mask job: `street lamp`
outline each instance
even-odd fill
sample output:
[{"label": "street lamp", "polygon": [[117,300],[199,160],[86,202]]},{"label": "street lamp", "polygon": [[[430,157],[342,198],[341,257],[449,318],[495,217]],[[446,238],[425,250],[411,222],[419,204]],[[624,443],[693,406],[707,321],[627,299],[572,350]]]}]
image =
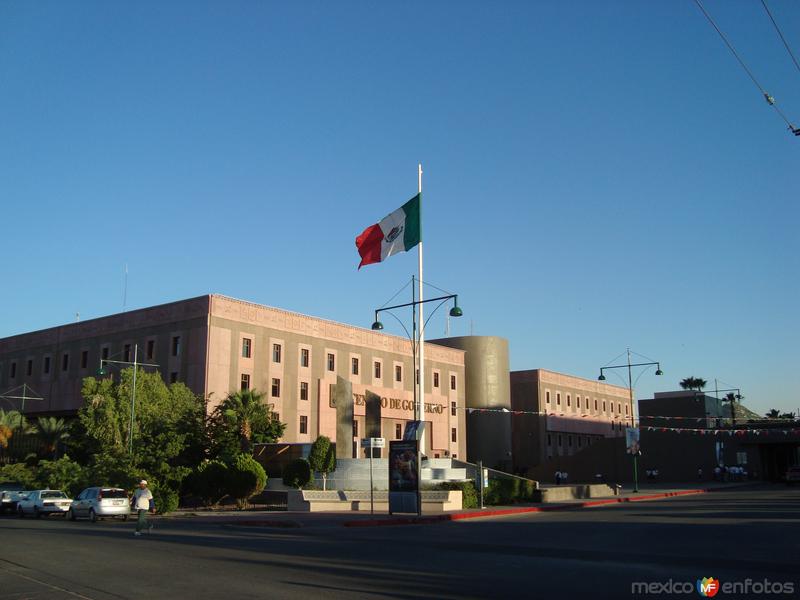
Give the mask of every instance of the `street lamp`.
[{"label": "street lamp", "polygon": [[[633,392],[632,367],[641,367],[656,366],[655,375],[660,376],[664,374],[660,367],[660,363],[656,361],[640,363],[631,363],[631,352],[629,347],[627,350],[627,363],[622,365],[617,365],[601,367],[598,380],[605,382],[606,378],[603,372],[606,370],[621,368],[627,368],[628,378],[629,397],[631,414],[631,425],[635,426],[634,397]],[[638,493],[638,453],[633,453],[634,465],[634,493]]]},{"label": "street lamp", "polygon": [[[134,362],[105,359],[101,358],[99,367],[96,373],[99,377],[103,377],[109,372],[104,368],[104,364],[116,364],[133,366],[133,377],[131,399],[131,404],[129,428],[129,454],[132,455],[133,427],[135,411],[136,385],[137,373],[138,367],[154,367],[158,368],[161,365],[148,363],[138,363],[138,344],[134,344]],[[117,356],[123,352],[113,355]]]},{"label": "street lamp", "polygon": [[[423,300],[416,300],[415,285],[416,278],[412,276],[411,284],[412,294],[412,302],[378,308],[374,312],[374,321],[370,329],[377,331],[384,330],[384,325],[379,319],[379,313],[386,312],[396,319],[410,340],[412,352],[413,384],[414,421],[424,421],[424,383],[423,344],[425,327],[437,310],[449,300],[454,300],[448,315],[455,318],[463,316],[463,312],[458,303],[458,294],[451,294]],[[390,311],[394,309],[412,307],[412,331],[410,332],[399,318]],[[417,306],[422,316],[422,305],[431,302],[439,303],[422,323],[418,324],[417,319]],[[424,433],[420,440],[420,448],[418,454],[419,461],[424,450]],[[418,514],[421,514],[421,502],[418,498]],[[421,464],[418,462],[418,474],[421,473]],[[417,366],[417,356],[419,356],[421,365]],[[416,389],[419,385],[419,393]]]}]

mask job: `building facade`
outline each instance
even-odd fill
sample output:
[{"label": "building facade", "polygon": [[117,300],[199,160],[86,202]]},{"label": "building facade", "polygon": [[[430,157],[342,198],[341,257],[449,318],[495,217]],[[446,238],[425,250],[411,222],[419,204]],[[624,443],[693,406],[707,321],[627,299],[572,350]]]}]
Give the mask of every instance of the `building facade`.
[{"label": "building facade", "polygon": [[[382,438],[401,439],[406,422],[413,419],[414,399],[411,343],[404,338],[217,295],[205,296],[0,339],[0,392],[28,385],[28,394],[41,396],[44,400],[29,400],[25,407],[26,414],[73,415],[83,403],[80,392],[84,377],[95,375],[102,359],[155,364],[166,382],[182,382],[209,401],[209,411],[234,390],[257,389],[286,427],[283,442],[311,443],[320,434],[336,440],[336,413],[331,391],[338,375],[352,381],[354,400],[354,455],[365,430],[365,395],[368,390],[382,397]],[[426,436],[426,455],[433,457],[466,457],[464,351],[427,342],[425,372],[425,418],[430,435]]]},{"label": "building facade", "polygon": [[626,427],[632,426],[633,419],[630,403],[630,394],[627,388],[541,369],[511,371],[512,450],[515,470],[523,472],[557,458],[576,454],[605,438],[624,437]]}]

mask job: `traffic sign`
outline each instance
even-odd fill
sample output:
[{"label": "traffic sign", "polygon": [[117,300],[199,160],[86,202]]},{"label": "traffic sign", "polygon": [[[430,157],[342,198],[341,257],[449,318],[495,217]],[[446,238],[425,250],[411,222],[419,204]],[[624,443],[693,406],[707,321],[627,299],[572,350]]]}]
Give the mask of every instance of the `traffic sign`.
[{"label": "traffic sign", "polygon": [[374,448],[376,449],[385,448],[385,438],[361,438],[361,448]]}]

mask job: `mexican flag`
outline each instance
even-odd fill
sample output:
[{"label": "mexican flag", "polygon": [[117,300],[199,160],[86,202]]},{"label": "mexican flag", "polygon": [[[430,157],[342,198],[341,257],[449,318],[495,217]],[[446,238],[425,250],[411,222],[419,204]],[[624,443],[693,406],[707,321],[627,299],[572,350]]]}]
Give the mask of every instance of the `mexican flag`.
[{"label": "mexican flag", "polygon": [[365,265],[381,262],[390,256],[411,249],[421,241],[420,215],[420,202],[421,194],[417,194],[400,208],[391,213],[376,224],[369,226],[356,238],[355,242],[361,258],[359,269]]}]

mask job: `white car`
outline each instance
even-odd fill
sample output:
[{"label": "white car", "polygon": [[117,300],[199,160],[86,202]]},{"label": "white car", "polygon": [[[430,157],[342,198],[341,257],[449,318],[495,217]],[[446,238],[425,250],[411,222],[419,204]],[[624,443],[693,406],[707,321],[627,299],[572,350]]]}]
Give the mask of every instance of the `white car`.
[{"label": "white car", "polygon": [[36,490],[28,493],[27,497],[21,500],[17,504],[17,512],[19,517],[22,518],[30,514],[37,518],[44,514],[57,514],[66,515],[71,505],[72,501],[63,491],[57,490]]},{"label": "white car", "polygon": [[70,520],[74,520],[78,517],[87,517],[94,523],[98,518],[113,517],[118,517],[126,521],[130,514],[130,503],[127,492],[123,489],[107,487],[92,487],[84,490],[73,500],[67,516]]}]

